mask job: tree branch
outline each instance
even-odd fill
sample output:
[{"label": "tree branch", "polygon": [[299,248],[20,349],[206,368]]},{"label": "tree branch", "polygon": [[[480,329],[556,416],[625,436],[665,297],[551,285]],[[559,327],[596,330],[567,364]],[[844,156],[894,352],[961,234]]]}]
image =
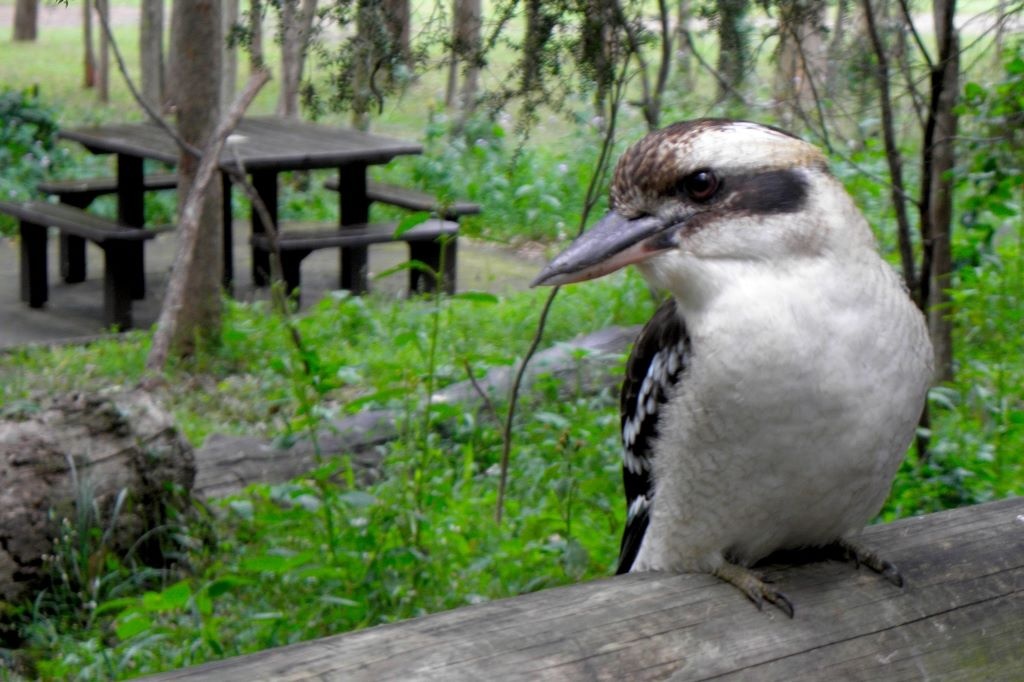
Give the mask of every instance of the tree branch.
[{"label": "tree branch", "polygon": [[[512,442],[512,429],[520,387],[528,364],[540,345],[546,325],[547,317],[560,288],[556,286],[551,291],[542,309],[535,333],[527,352],[518,367],[510,390],[509,405],[502,434],[503,444],[500,466],[499,487],[495,513],[496,522],[500,524],[502,520]],[[585,229],[590,213],[598,198],[597,191],[606,172],[617,129],[617,119],[627,78],[628,59],[623,64],[615,83],[615,88],[609,104],[609,122],[603,140],[601,150],[587,189],[577,235],[582,234]]]},{"label": "tree branch", "polygon": [[[868,31],[878,64],[876,71],[880,97],[884,141],[892,184],[892,200],[896,214],[898,227],[898,238],[904,281],[910,291],[917,292],[914,257],[911,239],[911,228],[906,208],[901,156],[895,138],[894,125],[889,78],[889,68],[885,49],[877,29],[871,0],[863,0],[863,4]],[[919,308],[926,303],[915,295]]]},{"label": "tree branch", "polygon": [[[271,79],[268,71],[258,71],[251,76],[248,83],[219,123],[202,153],[196,175],[180,214],[179,226],[180,244],[171,275],[172,283],[180,272],[186,271],[190,268],[194,258],[194,250],[187,247],[195,242],[199,226],[201,209],[208,187],[220,165],[220,155],[227,138],[259,91]],[[184,301],[184,287],[168,285],[149,354],[146,361],[146,369],[151,372],[159,372],[166,363],[180,310]]]}]

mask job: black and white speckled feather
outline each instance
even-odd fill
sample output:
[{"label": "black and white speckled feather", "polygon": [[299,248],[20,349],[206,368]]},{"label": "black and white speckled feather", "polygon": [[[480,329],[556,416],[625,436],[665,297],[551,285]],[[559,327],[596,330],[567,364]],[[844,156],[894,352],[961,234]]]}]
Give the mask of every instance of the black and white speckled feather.
[{"label": "black and white speckled feather", "polygon": [[670,299],[661,305],[639,336],[628,361],[621,394],[621,423],[623,447],[623,476],[627,505],[627,519],[621,545],[617,574],[629,571],[640,547],[649,521],[649,513],[655,492],[652,471],[653,444],[658,434],[659,407],[669,400],[688,363],[690,344],[682,318],[678,314],[675,299]]}]

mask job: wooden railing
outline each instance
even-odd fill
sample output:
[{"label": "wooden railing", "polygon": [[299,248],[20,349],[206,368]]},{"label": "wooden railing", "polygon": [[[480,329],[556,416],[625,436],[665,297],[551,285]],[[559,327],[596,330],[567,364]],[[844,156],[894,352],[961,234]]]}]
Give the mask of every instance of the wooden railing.
[{"label": "wooden railing", "polygon": [[792,620],[770,606],[760,612],[734,588],[705,575],[637,574],[604,579],[483,604],[163,674],[159,680],[459,680],[694,680],[715,679],[772,680],[919,679],[1024,680],[1024,497],[867,528],[861,540],[898,565],[907,583],[900,589],[867,570],[831,560],[765,568],[766,575],[790,597],[797,610]]}]

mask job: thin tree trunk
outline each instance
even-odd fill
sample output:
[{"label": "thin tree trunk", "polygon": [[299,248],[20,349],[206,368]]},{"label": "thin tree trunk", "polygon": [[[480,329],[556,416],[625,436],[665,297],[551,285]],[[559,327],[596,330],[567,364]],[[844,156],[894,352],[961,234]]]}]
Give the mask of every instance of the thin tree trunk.
[{"label": "thin tree trunk", "polygon": [[677,13],[675,51],[676,70],[681,91],[685,92],[693,90],[694,85],[694,75],[692,55],[686,36],[689,30],[693,11],[691,0],[677,0]]},{"label": "thin tree trunk", "polygon": [[721,78],[717,97],[720,102],[728,101],[734,104],[738,103],[738,94],[742,92],[749,60],[745,20],[749,5],[749,0],[717,0],[717,13],[719,49],[717,70]]},{"label": "thin tree trunk", "polygon": [[14,12],[13,40],[30,42],[37,40],[38,16],[38,0],[16,0]]},{"label": "thin tree trunk", "polygon": [[[450,108],[458,106],[462,120],[469,116],[474,109],[479,88],[479,54],[481,47],[481,0],[454,0],[453,5],[453,42],[446,94],[446,105]],[[461,65],[462,83],[461,90],[458,84]]]},{"label": "thin tree trunk", "polygon": [[615,62],[620,31],[616,30],[620,9],[614,0],[590,0],[586,5],[586,12],[582,18],[581,37],[581,66],[594,82],[594,91],[593,104],[595,117],[598,121],[604,115],[606,102],[613,82],[616,68]]},{"label": "thin tree trunk", "polygon": [[264,66],[263,41],[263,15],[264,7],[261,0],[250,0],[249,7],[248,21],[249,39],[249,50],[250,72],[256,72],[262,70]]},{"label": "thin tree trunk", "polygon": [[281,86],[277,110],[279,115],[291,118],[297,117],[299,113],[299,93],[305,58],[315,16],[317,0],[302,0],[300,9],[299,0],[283,0],[281,4]]},{"label": "thin tree trunk", "polygon": [[229,39],[239,18],[239,0],[223,0],[224,5],[223,10],[224,32],[223,78],[221,96],[221,103],[226,104],[231,102],[234,98],[237,87],[238,69],[238,50],[233,40]]},{"label": "thin tree trunk", "polygon": [[392,52],[398,55],[400,63],[411,65],[411,53],[410,12],[409,0],[382,0],[385,21],[392,43]]},{"label": "thin tree trunk", "polygon": [[847,35],[848,25],[851,18],[850,13],[849,0],[837,0],[831,38],[828,45],[827,52],[828,64],[825,85],[825,91],[828,98],[834,97],[839,86],[840,68],[843,60],[844,48]]},{"label": "thin tree trunk", "polygon": [[953,23],[956,0],[935,0],[933,6],[939,55],[932,71],[932,96],[924,145],[924,181],[928,183],[927,200],[922,202],[922,227],[927,231],[924,235],[930,256],[928,269],[921,275],[927,279],[928,320],[935,357],[935,381],[950,381],[954,377],[950,286],[952,269],[951,241],[953,180],[951,174],[955,164],[955,140],[958,122],[955,107],[959,90],[959,38]]},{"label": "thin tree trunk", "polygon": [[[777,56],[778,67],[775,80],[776,102],[783,127],[791,127],[797,119],[807,121],[807,111],[818,106],[818,85],[824,85],[827,73],[826,51],[822,33],[825,4],[817,1],[779,7],[779,46]],[[824,131],[826,122],[820,119],[820,124]]]},{"label": "thin tree trunk", "polygon": [[[171,56],[171,94],[177,117],[178,132],[185,142],[199,148],[205,148],[219,120],[223,54],[222,7],[220,0],[174,0],[172,15]],[[187,203],[179,207],[181,223],[194,219],[197,224],[194,244],[183,243],[175,269],[182,291],[180,307],[173,314],[172,334],[168,342],[172,353],[182,355],[191,354],[197,342],[214,342],[219,336],[221,316],[222,247],[221,232],[221,183],[211,183],[195,217],[184,213]],[[201,161],[183,150],[178,165],[178,197],[189,197]],[[187,248],[189,255],[186,259],[180,256]]]},{"label": "thin tree trunk", "polygon": [[898,239],[904,281],[908,289],[912,292],[919,306],[923,309],[925,304],[920,295],[915,274],[915,263],[910,235],[911,230],[907,207],[907,200],[902,170],[902,160],[896,140],[895,125],[890,88],[890,74],[886,50],[877,27],[871,0],[863,0],[864,17],[867,29],[877,61],[876,75],[881,107],[883,136],[891,183],[891,196],[897,219]]},{"label": "thin tree trunk", "polygon": [[85,88],[93,88],[96,84],[96,60],[93,36],[93,0],[83,0],[82,6],[83,16],[83,64],[84,78],[83,83]]},{"label": "thin tree trunk", "polygon": [[[260,89],[269,79],[269,72],[264,69],[255,72],[226,115],[217,125],[199,159],[194,181],[181,209],[179,222],[180,242],[151,346],[146,362],[146,369],[150,372],[160,372],[165,365],[175,339],[181,335],[180,326],[186,322],[186,298],[189,293],[188,279],[196,266],[203,226],[201,222],[206,212],[202,205],[206,201],[205,196],[212,187],[219,187],[219,183],[212,182],[216,176],[219,159],[226,140]],[[196,158],[183,149],[182,154]]]},{"label": "thin tree trunk", "polygon": [[[109,102],[110,62],[110,52],[109,41],[105,33],[101,31],[99,38],[99,55],[96,86],[98,98],[103,103]],[[95,0],[94,5],[97,13],[101,15],[104,21],[109,25],[109,0]]]},{"label": "thin tree trunk", "polygon": [[142,0],[141,9],[139,41],[141,70],[140,87],[144,99],[154,108],[159,109],[164,101],[164,60],[163,56],[164,0]]}]

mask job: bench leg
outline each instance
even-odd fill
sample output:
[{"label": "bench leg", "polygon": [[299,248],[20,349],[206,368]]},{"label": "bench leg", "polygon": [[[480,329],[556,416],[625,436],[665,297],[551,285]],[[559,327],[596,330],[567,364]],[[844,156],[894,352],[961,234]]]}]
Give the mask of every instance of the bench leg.
[{"label": "bench leg", "polygon": [[86,280],[86,240],[81,237],[61,233],[60,238],[60,274],[65,283],[79,283]]},{"label": "bench leg", "polygon": [[[60,273],[64,283],[79,283],[85,281],[87,276],[86,255],[86,240],[81,237],[61,233],[59,245],[60,263]],[[98,195],[91,194],[62,198],[62,203],[84,210],[94,201],[97,196]]]},{"label": "bench leg", "polygon": [[32,308],[39,308],[43,306],[48,298],[47,249],[47,227],[24,221],[20,221],[21,281],[21,299]]},{"label": "bench leg", "polygon": [[[457,251],[455,238],[443,238],[436,241],[420,242],[409,242],[409,251],[411,259],[419,261],[436,273],[440,274],[442,281],[442,289],[445,293],[453,294],[455,290],[455,279]],[[438,286],[434,275],[416,268],[409,270],[409,287],[410,293],[429,293],[435,291]]]},{"label": "bench leg", "polygon": [[312,252],[309,251],[283,251],[280,255],[282,274],[286,289],[286,293],[289,297],[296,296],[296,304],[300,304],[301,290],[301,276],[300,272],[302,260]]},{"label": "bench leg", "polygon": [[453,236],[443,240],[442,248],[444,249],[443,270],[442,276],[443,280],[442,285],[444,292],[450,295],[454,294],[456,290],[457,248],[457,238]]},{"label": "bench leg", "polygon": [[229,296],[233,296],[233,223],[232,184],[228,173],[221,173],[222,189],[222,219],[223,265],[222,286]]},{"label": "bench leg", "polygon": [[[270,217],[275,223],[273,227],[277,228],[279,223],[278,219],[277,192],[278,188],[277,177],[277,171],[259,171],[251,173],[251,183],[264,204]],[[251,248],[251,255],[252,282],[254,286],[261,287],[266,286],[270,277],[270,260],[269,253],[261,249]],[[269,229],[264,224],[260,213],[253,207],[251,218],[252,234],[261,234]]]},{"label": "bench leg", "polygon": [[362,294],[368,292],[368,247],[341,247],[340,252],[340,288],[348,290],[354,294]]},{"label": "bench leg", "polygon": [[145,298],[145,292],[146,288],[144,258],[144,244],[140,241],[123,244],[123,249],[118,249],[121,253],[120,258],[124,261],[126,269],[130,270],[131,294],[133,299],[137,300],[141,300]]},{"label": "bench leg", "polygon": [[[432,271],[437,272],[440,266],[440,245],[435,242],[408,242],[410,259],[421,263]],[[435,290],[436,280],[432,274],[418,268],[410,268],[409,273],[409,291],[410,295],[418,293],[429,293]]]},{"label": "bench leg", "polygon": [[136,262],[136,254],[142,245],[138,243],[126,243],[112,242],[104,246],[105,261],[103,305],[104,305],[104,325],[110,327],[117,327],[122,331],[132,329],[132,304],[136,287],[136,273],[132,264]]}]

